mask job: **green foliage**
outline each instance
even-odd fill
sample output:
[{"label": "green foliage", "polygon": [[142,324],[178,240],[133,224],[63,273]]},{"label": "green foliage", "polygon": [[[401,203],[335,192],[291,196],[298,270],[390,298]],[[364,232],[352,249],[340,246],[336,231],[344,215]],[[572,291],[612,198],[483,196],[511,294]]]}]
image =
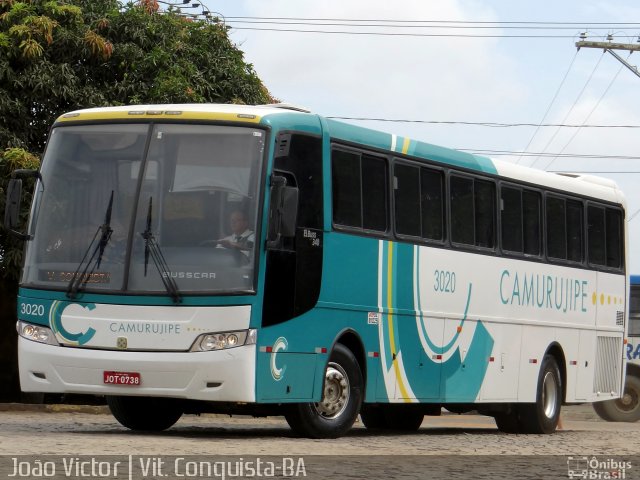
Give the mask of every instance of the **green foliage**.
[{"label": "green foliage", "polygon": [[[16,165],[31,169],[36,157],[26,157],[27,151],[36,156],[42,153],[50,126],[58,116],[67,111],[88,107],[127,104],[202,102],[235,103],[269,103],[272,98],[249,64],[244,61],[243,54],[228,38],[226,27],[216,22],[188,20],[174,13],[159,13],[150,1],[123,4],[115,0],[0,0],[0,152],[4,152],[0,161],[0,187],[4,186],[11,171]],[[17,279],[22,248],[6,235],[0,226],[0,274],[13,279]],[[0,198],[0,212],[4,211],[4,198]],[[22,205],[29,206],[26,198]]]},{"label": "green foliage", "polygon": [[[32,169],[36,170],[40,167],[40,162],[38,157],[21,148],[7,148],[0,156],[0,212],[4,212],[6,200],[5,193],[8,182],[11,172],[17,169]],[[21,241],[9,235],[4,228],[0,230],[0,275],[4,278],[14,282],[22,264],[22,256],[23,250]],[[27,181],[25,184],[25,191],[23,192],[22,207],[20,214],[20,220],[22,225],[26,224],[28,216],[28,206],[30,205],[33,186],[33,181]]]}]

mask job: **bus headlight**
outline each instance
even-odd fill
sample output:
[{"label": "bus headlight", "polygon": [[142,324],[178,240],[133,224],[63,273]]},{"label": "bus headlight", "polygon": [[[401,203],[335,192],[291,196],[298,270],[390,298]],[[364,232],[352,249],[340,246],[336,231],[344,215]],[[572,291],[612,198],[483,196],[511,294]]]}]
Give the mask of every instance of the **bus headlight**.
[{"label": "bus headlight", "polygon": [[254,328],[249,330],[235,331],[230,332],[208,333],[198,336],[194,342],[190,350],[192,352],[212,351],[232,348],[245,345],[256,344],[257,331]]},{"label": "bus headlight", "polygon": [[22,337],[36,342],[54,345],[59,345],[58,341],[56,340],[52,330],[50,328],[39,325],[30,324],[22,321],[18,321],[17,326],[18,334]]}]

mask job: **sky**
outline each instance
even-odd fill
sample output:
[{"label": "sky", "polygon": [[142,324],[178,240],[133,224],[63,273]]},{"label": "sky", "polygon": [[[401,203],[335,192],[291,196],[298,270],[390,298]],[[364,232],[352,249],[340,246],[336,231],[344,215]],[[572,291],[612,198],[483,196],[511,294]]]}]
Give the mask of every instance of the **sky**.
[{"label": "sky", "polygon": [[[640,4],[635,0],[567,0],[559,1],[485,0],[325,0],[317,3],[294,0],[201,0],[203,5],[224,17],[232,38],[274,97],[283,102],[301,105],[323,116],[414,121],[410,122],[351,121],[357,124],[452,148],[488,152],[490,157],[552,171],[593,172],[615,180],[627,196],[630,240],[629,259],[632,274],[640,271],[640,128],[582,128],[536,127],[539,123],[581,125],[640,125],[640,78],[611,56],[599,49],[575,49],[581,32],[587,32],[587,40],[604,41],[612,33],[614,42],[636,44],[640,33]],[[271,31],[266,29],[372,32],[376,35],[357,35]],[[461,35],[534,35],[546,38],[480,38]],[[283,25],[302,21],[293,19],[343,19],[315,21],[326,25]],[[529,126],[494,126],[464,125],[460,122],[515,124],[533,124]],[[540,29],[540,23],[526,24],[534,29],[508,28],[525,25],[505,22],[557,22]],[[461,27],[496,26],[500,28],[427,28],[442,25]],[[640,51],[628,57],[630,64],[640,64]],[[544,156],[509,154],[503,152],[543,152]],[[268,20],[277,17],[276,23],[245,23]],[[622,51],[617,53],[626,59],[630,53]],[[425,36],[436,33],[455,36]]]}]

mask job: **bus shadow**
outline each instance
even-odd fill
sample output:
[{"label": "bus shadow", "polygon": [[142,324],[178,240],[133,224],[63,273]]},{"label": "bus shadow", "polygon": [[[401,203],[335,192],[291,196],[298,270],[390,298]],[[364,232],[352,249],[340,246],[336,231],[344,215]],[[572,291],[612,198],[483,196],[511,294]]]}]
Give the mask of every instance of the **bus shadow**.
[{"label": "bus shadow", "polygon": [[[227,439],[275,439],[280,438],[305,440],[307,438],[299,436],[286,426],[271,426],[267,427],[249,426],[239,426],[235,427],[206,425],[208,426],[178,426],[162,432],[151,432],[133,431],[120,427],[103,430],[96,429],[73,432],[82,435],[108,435],[112,436],[123,435],[135,437],[171,438],[180,439],[202,439],[206,438]],[[409,432],[397,430],[368,430],[364,428],[355,428],[340,438],[358,438],[362,439],[375,438],[418,437],[428,437],[482,435],[507,435],[494,428],[433,427],[426,427],[417,431]]]}]

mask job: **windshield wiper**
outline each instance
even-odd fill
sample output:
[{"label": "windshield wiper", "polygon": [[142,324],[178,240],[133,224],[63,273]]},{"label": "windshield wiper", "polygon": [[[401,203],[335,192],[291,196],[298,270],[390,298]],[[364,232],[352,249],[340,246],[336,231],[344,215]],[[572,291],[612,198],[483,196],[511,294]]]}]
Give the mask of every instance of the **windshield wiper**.
[{"label": "windshield wiper", "polygon": [[147,270],[149,257],[150,255],[159,273],[166,290],[171,297],[174,303],[181,303],[181,298],[177,284],[170,275],[170,271],[168,265],[154,236],[151,229],[152,219],[152,198],[150,196],[146,224],[146,230],[141,234],[145,241],[144,264],[144,275],[147,276]]},{"label": "windshield wiper", "polygon": [[[84,288],[90,277],[96,269],[100,266],[105,249],[112,235],[111,220],[114,196],[114,192],[112,189],[108,206],[105,215],[105,219],[103,224],[99,226],[84,254],[68,285],[66,294],[68,298],[75,299],[79,291]],[[93,248],[93,252],[87,262],[87,257]],[[94,247],[99,234],[100,236],[97,245]],[[81,274],[80,270],[84,264],[85,267]],[[92,266],[90,271],[88,269]]]}]

